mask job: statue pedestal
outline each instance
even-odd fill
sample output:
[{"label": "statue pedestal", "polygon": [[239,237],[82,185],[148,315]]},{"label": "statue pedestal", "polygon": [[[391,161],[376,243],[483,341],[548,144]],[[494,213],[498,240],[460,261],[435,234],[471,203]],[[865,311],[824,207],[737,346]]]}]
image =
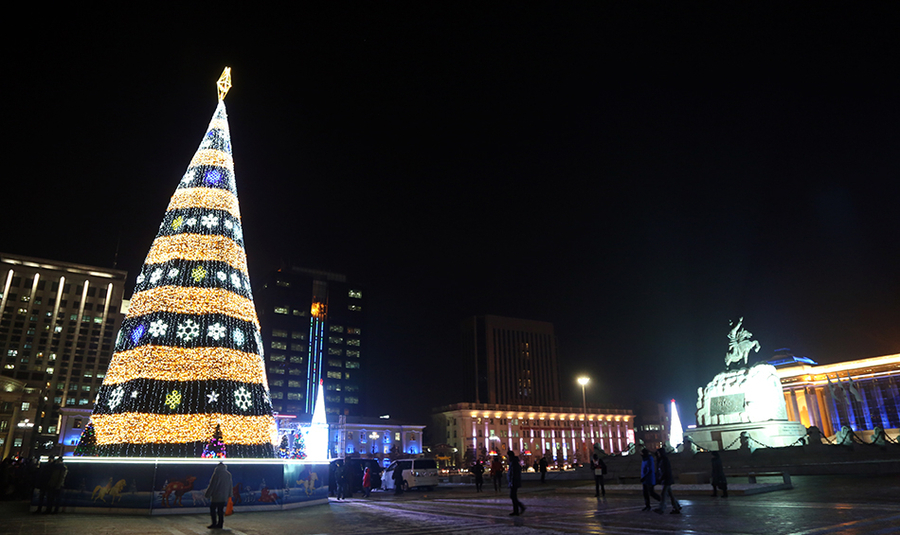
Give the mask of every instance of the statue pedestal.
[{"label": "statue pedestal", "polygon": [[[797,440],[807,435],[807,430],[801,423],[783,420],[765,422],[725,424],[700,427],[689,430],[688,434],[697,445],[707,450],[718,451],[726,449],[735,450],[741,447],[740,438],[741,432],[747,432],[750,437],[762,444],[769,447],[783,447],[797,444]],[[751,441],[750,445],[753,450],[762,446]]]}]

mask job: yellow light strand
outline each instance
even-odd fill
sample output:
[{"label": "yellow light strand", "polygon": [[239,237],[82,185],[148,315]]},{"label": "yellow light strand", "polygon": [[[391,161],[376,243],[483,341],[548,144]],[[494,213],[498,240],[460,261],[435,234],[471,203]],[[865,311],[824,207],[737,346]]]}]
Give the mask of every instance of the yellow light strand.
[{"label": "yellow light strand", "polygon": [[146,264],[153,264],[161,263],[175,259],[199,261],[222,261],[247,274],[246,256],[243,249],[231,239],[220,235],[182,234],[169,236],[160,236],[155,239],[148,254]]},{"label": "yellow light strand", "polygon": [[171,198],[167,211],[178,209],[197,208],[214,209],[227,211],[236,218],[240,219],[240,213],[238,200],[236,196],[229,191],[215,188],[184,188],[176,191]]},{"label": "yellow light strand", "polygon": [[253,302],[249,299],[222,288],[204,288],[173,286],[164,286],[136,293],[132,298],[128,314],[130,318],[161,311],[182,314],[202,315],[219,313],[248,322],[252,323],[258,327],[258,320]]},{"label": "yellow light strand", "polygon": [[123,413],[121,414],[94,414],[92,417],[98,445],[130,443],[135,444],[174,444],[194,442],[213,435],[217,424],[221,425],[223,440],[226,444],[240,444],[247,445],[273,443],[275,439],[275,421],[273,416],[245,416],[215,413],[209,414],[171,414],[167,415],[146,413]]},{"label": "yellow light strand", "polygon": [[117,352],[113,358],[103,383],[105,385],[113,385],[136,379],[147,379],[165,381],[195,381],[226,380],[256,384],[265,384],[265,375],[260,363],[261,358],[255,353],[248,353],[228,348],[213,348],[209,347],[191,348],[145,345],[126,351]]},{"label": "yellow light strand", "polygon": [[196,152],[189,165],[189,168],[199,166],[216,166],[223,167],[233,172],[233,159],[231,155],[223,151],[216,149],[201,149]]}]

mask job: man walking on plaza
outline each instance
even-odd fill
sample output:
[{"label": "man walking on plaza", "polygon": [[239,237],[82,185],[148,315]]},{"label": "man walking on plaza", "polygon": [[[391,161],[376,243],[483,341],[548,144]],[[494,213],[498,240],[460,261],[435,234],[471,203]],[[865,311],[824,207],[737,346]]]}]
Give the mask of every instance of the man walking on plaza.
[{"label": "man walking on plaza", "polygon": [[647,449],[641,449],[641,455],[642,459],[640,479],[642,487],[645,504],[643,511],[649,511],[651,508],[649,499],[651,496],[659,502],[662,498],[655,492],[654,487],[656,483],[654,462],[652,457]]},{"label": "man walking on plaza", "polygon": [[510,496],[513,506],[513,511],[509,516],[518,516],[525,511],[526,507],[518,500],[517,495],[518,489],[521,485],[521,466],[518,458],[511,448],[508,452],[508,480],[510,492]]},{"label": "man walking on plaza", "polygon": [[233,490],[233,482],[232,475],[227,469],[224,463],[220,462],[216,467],[206,490],[205,495],[210,501],[210,513],[212,522],[208,529],[221,529],[223,525],[225,508],[229,498],[232,494]]},{"label": "man walking on plaza", "polygon": [[595,485],[595,497],[605,497],[604,475],[606,474],[607,468],[604,461],[602,460],[603,450],[601,449],[599,444],[595,444],[593,453],[591,459],[591,468],[594,475]]},{"label": "man walking on plaza", "polygon": [[713,488],[712,497],[716,497],[718,488],[723,491],[722,498],[728,498],[727,487],[727,480],[724,472],[724,468],[718,452],[712,452],[711,467],[711,483]]},{"label": "man walking on plaza", "polygon": [[657,450],[658,462],[658,470],[660,483],[663,485],[659,508],[654,511],[661,514],[664,513],[666,496],[668,496],[671,501],[673,509],[670,514],[680,514],[681,506],[674,496],[671,488],[674,483],[674,479],[670,462],[663,446]]},{"label": "man walking on plaza", "polygon": [[539,468],[541,476],[540,480],[542,484],[545,483],[545,479],[548,465],[547,461],[545,457],[541,457],[539,464]]},{"label": "man walking on plaza", "polygon": [[491,463],[490,469],[490,473],[494,487],[496,493],[500,491],[502,478],[504,471],[502,463],[499,456],[495,455]]}]

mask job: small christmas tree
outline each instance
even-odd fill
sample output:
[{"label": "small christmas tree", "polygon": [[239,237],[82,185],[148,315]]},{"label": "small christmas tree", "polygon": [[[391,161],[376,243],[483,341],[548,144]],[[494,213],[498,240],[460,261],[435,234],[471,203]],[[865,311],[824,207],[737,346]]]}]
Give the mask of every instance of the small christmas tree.
[{"label": "small christmas tree", "polygon": [[307,456],[305,450],[305,445],[302,433],[298,431],[293,434],[293,445],[291,449],[289,458],[294,459],[305,459]]},{"label": "small christmas tree", "polygon": [[280,445],[278,451],[278,455],[282,458],[289,458],[290,452],[289,450],[288,435],[286,434],[282,436]]},{"label": "small christmas tree", "polygon": [[96,445],[97,447],[96,437],[93,425],[90,421],[83,431],[78,444],[74,452],[74,456],[94,456],[96,453]]},{"label": "small christmas tree", "polygon": [[222,440],[222,434],[221,427],[218,423],[212,437],[206,442],[202,455],[203,458],[226,458],[226,448],[225,444]]}]

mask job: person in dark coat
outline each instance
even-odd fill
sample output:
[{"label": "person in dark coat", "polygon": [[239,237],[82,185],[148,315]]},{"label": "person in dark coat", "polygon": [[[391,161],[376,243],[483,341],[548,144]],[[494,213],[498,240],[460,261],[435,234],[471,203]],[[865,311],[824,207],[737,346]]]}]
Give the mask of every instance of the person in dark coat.
[{"label": "person in dark coat", "polygon": [[723,498],[728,498],[727,487],[727,482],[722,462],[718,452],[712,452],[711,465],[712,465],[711,478],[711,483],[713,488],[712,497],[717,497],[717,490],[721,489]]},{"label": "person in dark coat", "polygon": [[[48,462],[42,464],[39,469],[36,481],[36,487],[39,491],[39,496],[37,509],[33,514],[40,514],[46,497],[49,490],[49,482],[52,470],[52,464],[56,458],[50,456]],[[49,514],[49,505],[47,511]]]},{"label": "person in dark coat", "polygon": [[395,495],[400,495],[403,491],[403,485],[404,479],[402,466],[398,462],[392,474],[392,478],[394,482]]},{"label": "person in dark coat", "polygon": [[658,464],[657,469],[659,481],[663,486],[659,508],[656,509],[655,512],[662,514],[665,508],[665,500],[667,496],[670,498],[673,509],[670,514],[680,514],[681,506],[672,493],[672,486],[674,483],[674,478],[670,462],[664,448],[657,449]]},{"label": "person in dark coat", "polygon": [[502,463],[499,456],[494,456],[493,460],[492,460],[490,469],[490,473],[495,490],[495,493],[500,491],[502,478],[503,477],[504,469]]},{"label": "person in dark coat", "polygon": [[63,457],[60,456],[55,459],[51,466],[50,476],[47,484],[48,504],[46,512],[55,514],[59,512],[60,504],[60,499],[67,474],[67,468],[63,463]]},{"label": "person in dark coat", "polygon": [[480,461],[475,461],[472,467],[468,471],[474,475],[475,484],[476,488],[476,492],[483,492],[483,475],[485,471],[484,467]]},{"label": "person in dark coat", "polygon": [[656,483],[656,473],[653,458],[647,449],[641,449],[641,455],[642,459],[641,468],[640,480],[642,484],[643,493],[645,504],[643,511],[647,511],[651,510],[650,502],[649,498],[652,496],[656,501],[661,501],[661,497],[655,492],[654,487]]},{"label": "person in dark coat", "polygon": [[229,497],[231,497],[233,492],[233,479],[231,474],[224,463],[220,462],[216,467],[211,478],[205,493],[210,502],[210,513],[212,522],[208,529],[220,529],[223,527],[224,513]]},{"label": "person in dark coat", "polygon": [[548,465],[547,461],[545,457],[541,457],[539,464],[539,469],[541,476],[540,480],[542,484],[545,483],[545,479],[547,471]]},{"label": "person in dark coat", "polygon": [[509,466],[508,473],[508,484],[510,491],[510,496],[513,506],[513,511],[509,516],[518,516],[526,511],[526,506],[518,500],[517,494],[518,490],[521,485],[521,465],[518,458],[512,449],[508,450],[508,462]]},{"label": "person in dark coat", "polygon": [[595,497],[605,497],[604,475],[606,474],[607,468],[602,458],[602,451],[599,446],[599,444],[595,444],[594,451],[591,458],[591,468],[594,475],[595,485]]},{"label": "person in dark coat", "polygon": [[346,468],[342,459],[336,461],[334,476],[335,474],[335,480],[337,499],[339,501],[343,500],[345,496],[346,478]]}]

